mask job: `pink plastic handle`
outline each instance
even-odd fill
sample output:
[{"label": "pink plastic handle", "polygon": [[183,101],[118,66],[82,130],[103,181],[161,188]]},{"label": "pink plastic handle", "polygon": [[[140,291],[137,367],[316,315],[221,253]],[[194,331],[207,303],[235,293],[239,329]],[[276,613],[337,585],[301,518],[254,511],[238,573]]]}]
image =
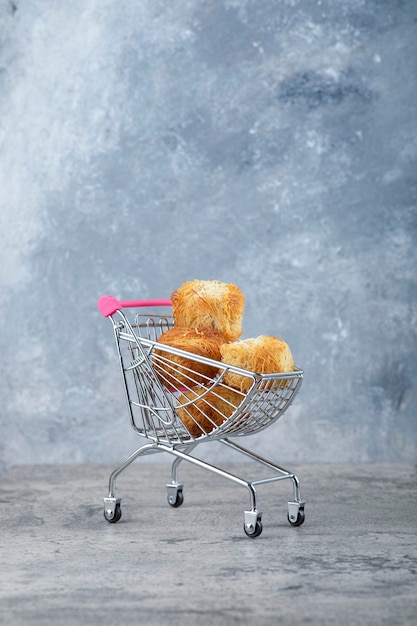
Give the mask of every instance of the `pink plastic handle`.
[{"label": "pink plastic handle", "polygon": [[106,295],[99,298],[98,303],[98,309],[104,317],[108,317],[112,315],[117,311],[123,308],[143,307],[171,306],[172,303],[170,299],[159,299],[143,300],[121,301],[117,300],[114,296]]}]

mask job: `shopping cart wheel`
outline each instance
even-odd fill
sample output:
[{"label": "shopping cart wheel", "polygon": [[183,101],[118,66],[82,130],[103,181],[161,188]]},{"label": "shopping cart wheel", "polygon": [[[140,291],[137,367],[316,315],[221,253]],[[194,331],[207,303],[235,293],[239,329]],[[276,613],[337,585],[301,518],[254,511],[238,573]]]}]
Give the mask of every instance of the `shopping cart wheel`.
[{"label": "shopping cart wheel", "polygon": [[247,536],[251,538],[253,538],[257,537],[261,534],[263,529],[262,522],[258,521],[253,528],[248,529],[245,523],[244,526],[244,531]]},{"label": "shopping cart wheel", "polygon": [[247,536],[251,538],[258,537],[262,532],[263,528],[261,518],[262,520],[262,513],[258,511],[255,510],[251,511],[244,511],[244,531]]},{"label": "shopping cart wheel", "polygon": [[114,523],[118,522],[121,518],[122,514],[120,501],[114,502],[114,500],[109,498],[105,498],[105,502],[104,515],[105,519],[110,523]]},{"label": "shopping cart wheel", "polygon": [[304,523],[305,519],[304,507],[304,503],[288,502],[288,513],[287,517],[288,521],[291,525],[296,527],[300,526]]},{"label": "shopping cart wheel", "polygon": [[168,503],[171,507],[176,508],[182,505],[184,501],[182,485],[168,484],[167,487],[167,499]]}]

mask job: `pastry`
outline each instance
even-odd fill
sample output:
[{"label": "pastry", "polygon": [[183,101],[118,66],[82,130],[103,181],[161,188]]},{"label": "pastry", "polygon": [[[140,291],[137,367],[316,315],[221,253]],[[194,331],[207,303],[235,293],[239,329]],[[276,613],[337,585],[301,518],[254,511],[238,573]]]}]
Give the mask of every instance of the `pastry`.
[{"label": "pastry", "polygon": [[[156,373],[165,386],[175,389],[188,388],[206,382],[208,378],[212,379],[218,371],[218,367],[195,360],[184,355],[178,355],[155,348],[153,358],[153,365]],[[173,327],[162,334],[156,342],[192,353],[198,356],[220,361],[220,345],[224,343],[224,338],[218,331],[211,329],[181,328]]]},{"label": "pastry", "polygon": [[226,342],[235,341],[240,338],[242,331],[242,321],[245,301],[242,293],[238,287],[233,284],[228,284],[215,280],[205,280],[196,280],[183,283],[171,296],[174,325],[178,327],[201,328],[211,328],[223,334]]},{"label": "pastry", "polygon": [[[260,374],[268,374],[290,372],[294,371],[295,367],[292,354],[288,345],[284,340],[270,336],[262,335],[256,338],[252,338],[230,343],[225,343],[220,347],[221,359],[224,364],[228,364]],[[245,393],[249,391],[254,380],[249,377],[229,371],[224,374],[224,382],[228,385],[237,389]],[[277,382],[277,386],[284,384],[281,380]]]},{"label": "pastry", "polygon": [[204,387],[197,387],[186,392],[179,397],[176,409],[178,415],[191,435],[195,438],[212,431],[216,426],[220,426],[225,420],[233,414],[236,409],[241,403],[244,396],[236,390],[223,385],[217,385],[213,390],[209,391]]}]

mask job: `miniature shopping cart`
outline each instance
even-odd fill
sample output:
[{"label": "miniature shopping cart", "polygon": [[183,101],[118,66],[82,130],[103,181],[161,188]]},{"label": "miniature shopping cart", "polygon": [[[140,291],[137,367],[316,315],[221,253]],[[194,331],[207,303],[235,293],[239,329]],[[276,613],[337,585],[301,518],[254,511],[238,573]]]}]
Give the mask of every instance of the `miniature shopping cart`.
[{"label": "miniature shopping cart", "polygon": [[[292,373],[263,375],[199,356],[158,342],[163,333],[173,327],[171,300],[119,301],[111,296],[102,296],[98,302],[99,311],[112,322],[130,420],[133,428],[146,441],[112,472],[109,479],[109,494],[104,499],[104,517],[111,524],[121,519],[121,499],[115,495],[116,478],[139,457],[158,452],[166,452],[174,457],[171,468],[171,481],[167,485],[167,498],[170,506],[177,507],[183,503],[183,486],[178,479],[179,464],[184,460],[232,481],[248,490],[250,499],[250,509],[244,511],[244,531],[249,538],[259,536],[262,531],[262,513],[258,510],[256,489],[258,485],[290,478],[293,486],[293,499],[288,502],[288,522],[295,527],[304,523],[304,503],[301,498],[299,481],[296,475],[259,456],[238,444],[235,439],[261,431],[276,421],[290,406],[302,383],[303,372],[297,369]],[[216,441],[252,459],[273,472],[272,476],[249,481],[204,461],[191,454],[199,443]],[[249,383],[245,392],[233,391],[233,403],[227,400],[225,377],[228,372],[244,377]],[[204,376],[200,373],[202,361],[214,375]],[[137,309],[129,316],[126,310]],[[185,366],[179,357],[186,357]]]}]

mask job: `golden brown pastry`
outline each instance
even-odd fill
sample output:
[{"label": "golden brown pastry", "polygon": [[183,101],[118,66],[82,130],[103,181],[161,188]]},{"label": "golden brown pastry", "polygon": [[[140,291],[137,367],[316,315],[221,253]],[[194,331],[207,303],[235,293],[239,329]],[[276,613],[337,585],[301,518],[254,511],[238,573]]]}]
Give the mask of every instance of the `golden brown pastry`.
[{"label": "golden brown pastry", "polygon": [[227,418],[231,416],[242,401],[244,397],[241,393],[229,387],[218,385],[211,391],[207,391],[207,388],[199,387],[188,391],[179,397],[176,409],[179,417],[190,433],[195,438],[212,431],[216,426],[220,426]]},{"label": "golden brown pastry", "polygon": [[[160,350],[156,348],[154,352],[153,361],[154,370],[165,386],[177,389],[185,386],[190,387],[206,382],[207,378],[214,378],[219,368],[201,362]],[[224,342],[224,338],[219,332],[212,329],[180,328],[174,327],[163,333],[158,340],[159,343],[190,352],[194,354],[219,361],[221,357],[220,347]]]},{"label": "golden brown pastry", "polygon": [[183,283],[171,296],[173,317],[175,326],[195,328],[211,328],[222,333],[226,342],[238,340],[242,333],[242,321],[245,301],[242,292],[233,284],[228,284],[215,280],[195,280]]},{"label": "golden brown pastry", "polygon": [[[288,345],[284,340],[270,336],[262,335],[256,338],[252,338],[227,344],[223,344],[220,348],[222,363],[233,365],[260,374],[268,374],[290,372],[294,371],[295,367],[292,354]],[[246,393],[252,385],[253,380],[248,377],[228,371],[224,377],[224,382],[230,386]]]}]

